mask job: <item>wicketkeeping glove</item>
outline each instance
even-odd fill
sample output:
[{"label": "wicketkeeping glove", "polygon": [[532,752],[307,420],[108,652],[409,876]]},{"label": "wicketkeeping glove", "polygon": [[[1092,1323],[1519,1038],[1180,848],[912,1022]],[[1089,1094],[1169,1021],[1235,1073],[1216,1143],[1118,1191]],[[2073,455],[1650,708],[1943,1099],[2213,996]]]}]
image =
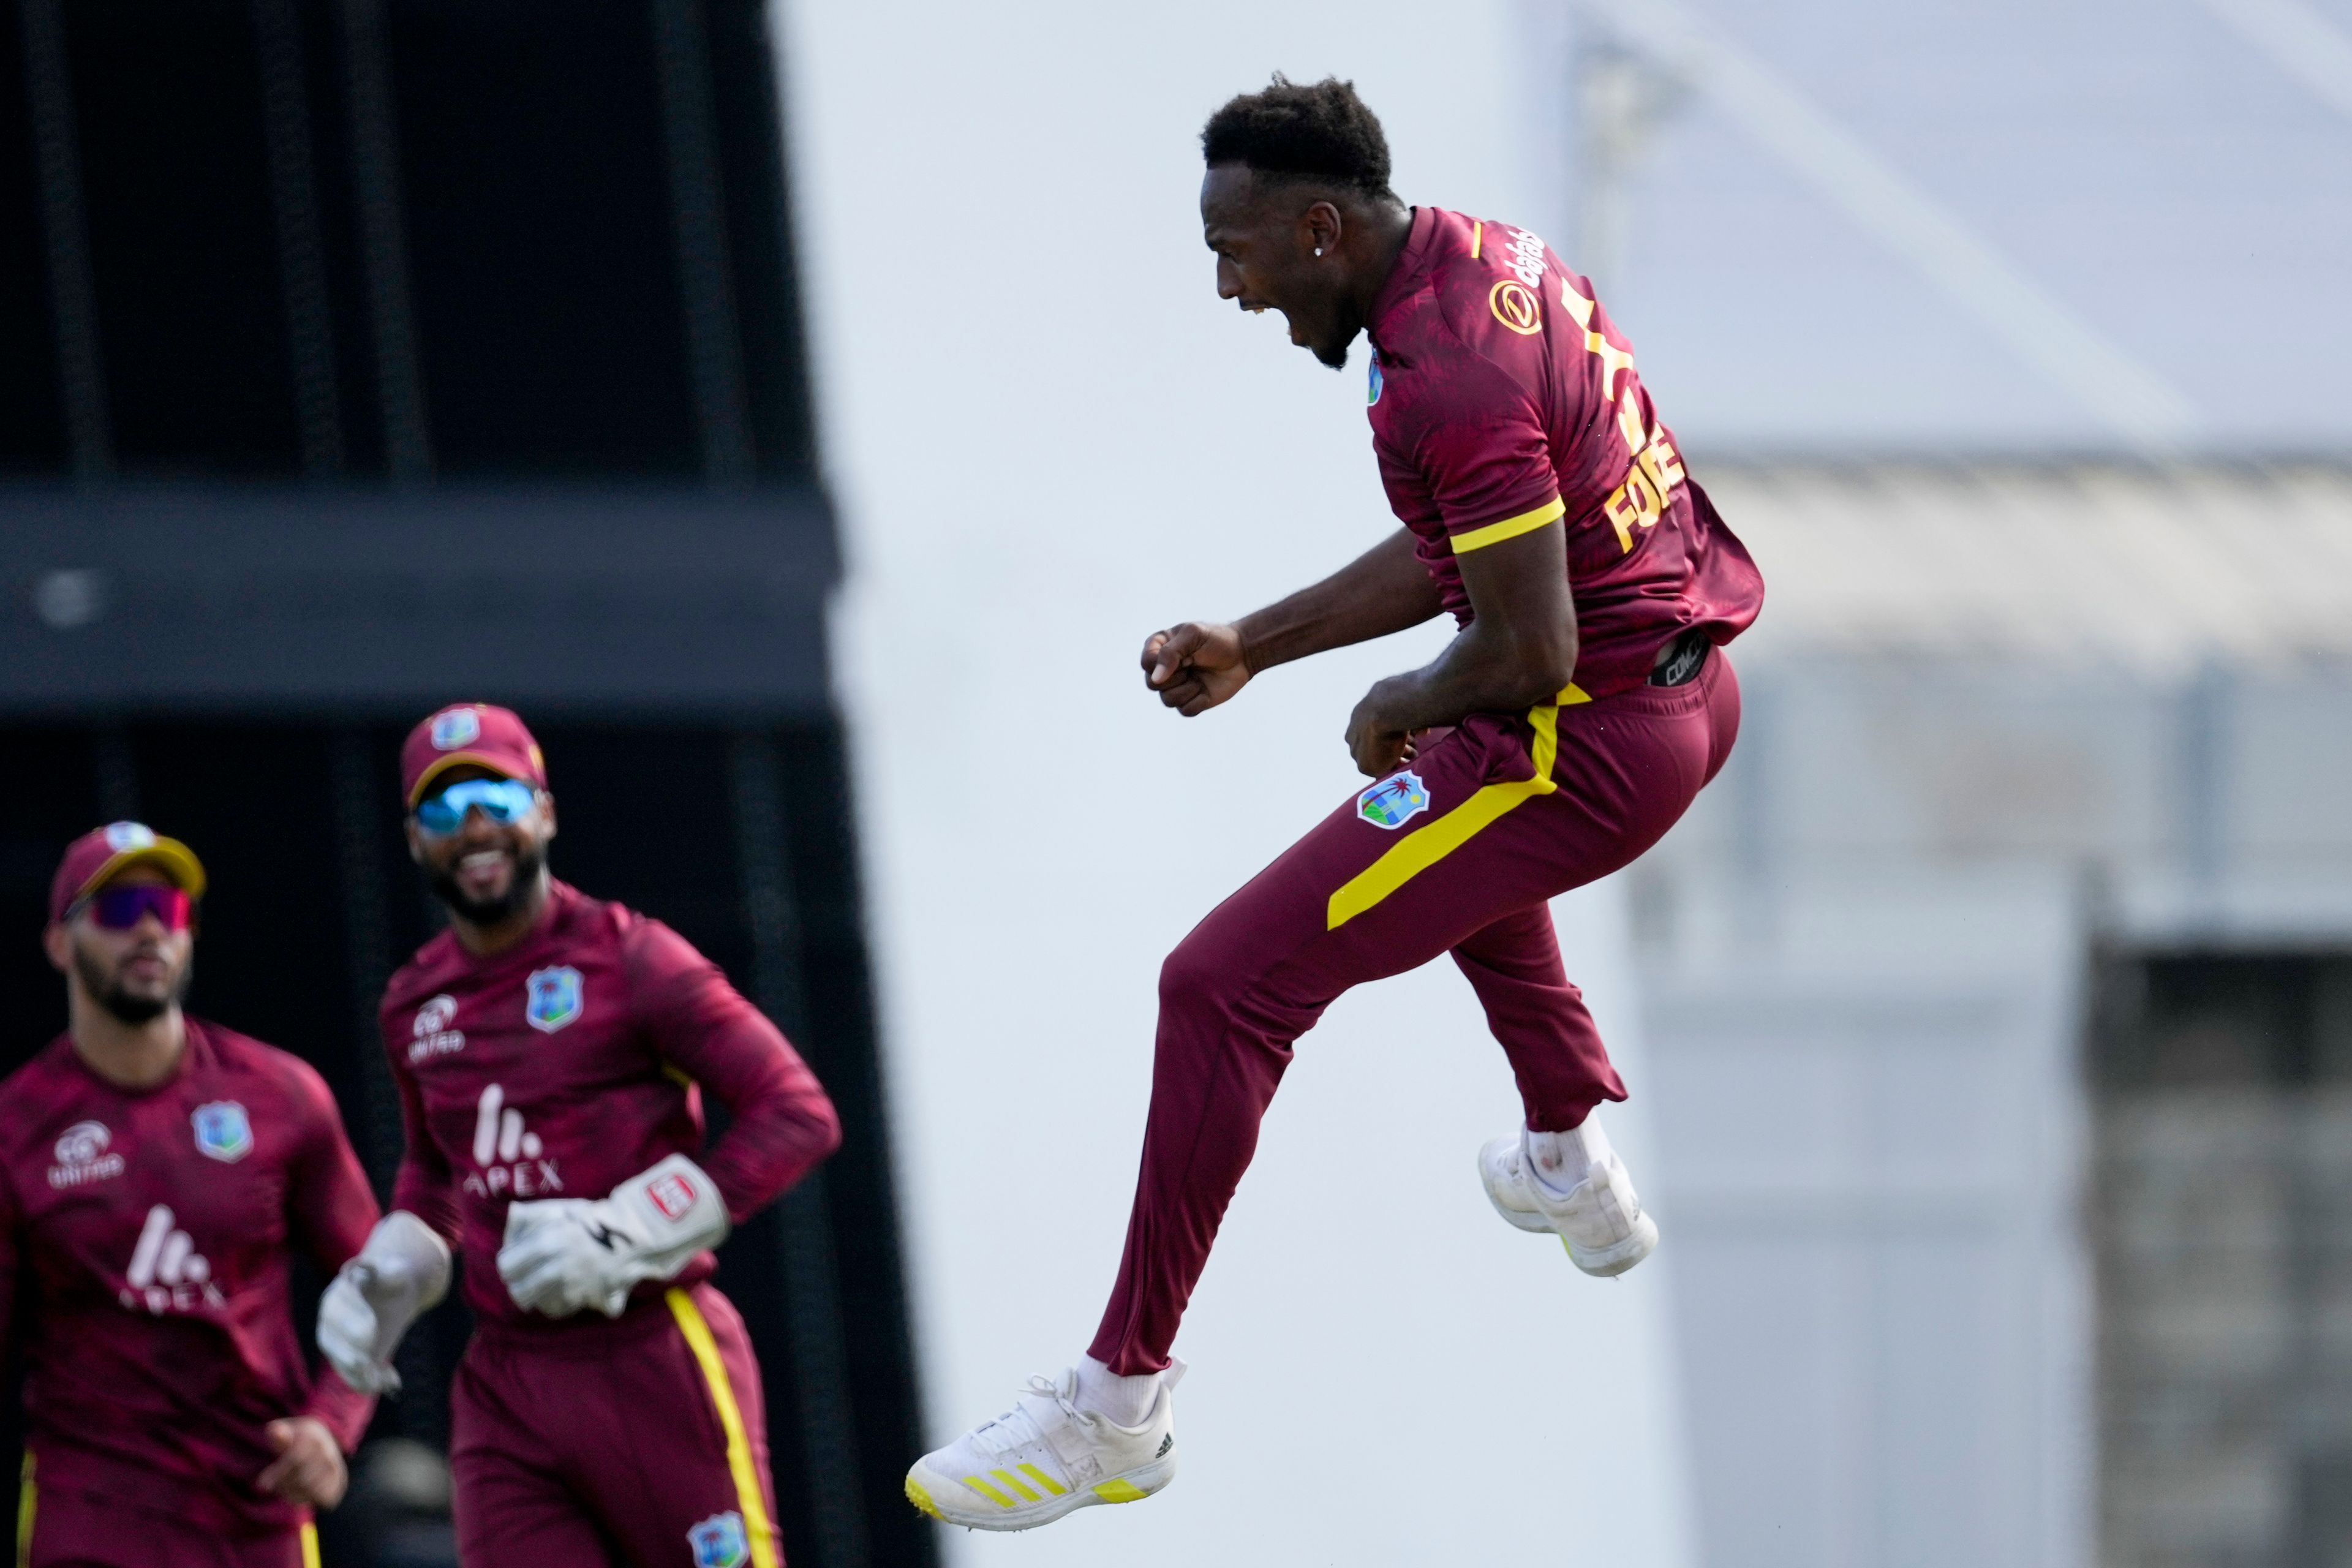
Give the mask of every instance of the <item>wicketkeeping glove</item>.
[{"label": "wicketkeeping glove", "polygon": [[723,1241],[730,1229],[726,1206],[708,1174],[683,1154],[672,1154],[599,1200],[555,1199],[511,1204],[497,1268],[518,1306],[559,1318],[593,1307],[616,1319],[625,1308],[631,1289],[643,1280],[673,1279],[696,1255]]},{"label": "wicketkeeping glove", "polygon": [[394,1211],[376,1225],[360,1253],[347,1262],[321,1296],[316,1340],[324,1357],[354,1390],[370,1394],[397,1393],[401,1382],[389,1359],[415,1319],[439,1302],[446,1292],[451,1272],[450,1252],[445,1241],[420,1219],[406,1211]]}]

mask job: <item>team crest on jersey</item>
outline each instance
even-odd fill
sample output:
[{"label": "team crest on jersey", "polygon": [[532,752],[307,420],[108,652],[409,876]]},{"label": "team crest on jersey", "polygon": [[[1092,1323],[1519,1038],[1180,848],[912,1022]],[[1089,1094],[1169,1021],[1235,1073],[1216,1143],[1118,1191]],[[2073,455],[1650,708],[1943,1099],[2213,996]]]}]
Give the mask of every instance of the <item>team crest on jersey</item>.
[{"label": "team crest on jersey", "polygon": [[255,1143],[246,1107],[236,1101],[215,1101],[196,1107],[191,1117],[197,1150],[210,1158],[234,1163],[250,1152]]},{"label": "team crest on jersey", "polygon": [[1368,384],[1367,406],[1377,405],[1383,390],[1384,379],[1378,352],[1375,347],[1370,353]]},{"label": "team crest on jersey", "polygon": [[428,732],[430,742],[437,750],[445,752],[473,743],[479,738],[481,729],[479,714],[472,706],[449,709],[435,716]]},{"label": "team crest on jersey", "polygon": [[1363,820],[1381,829],[1393,831],[1430,806],[1430,796],[1420,775],[1409,771],[1391,775],[1362,792],[1358,798],[1358,814]]},{"label": "team crest on jersey", "polygon": [[695,1523],[687,1533],[696,1568],[737,1568],[750,1560],[750,1542],[740,1513],[731,1510]]},{"label": "team crest on jersey", "polygon": [[567,966],[534,971],[527,978],[526,1016],[529,1024],[543,1032],[553,1033],[579,1018],[583,1009],[583,978],[578,969]]}]

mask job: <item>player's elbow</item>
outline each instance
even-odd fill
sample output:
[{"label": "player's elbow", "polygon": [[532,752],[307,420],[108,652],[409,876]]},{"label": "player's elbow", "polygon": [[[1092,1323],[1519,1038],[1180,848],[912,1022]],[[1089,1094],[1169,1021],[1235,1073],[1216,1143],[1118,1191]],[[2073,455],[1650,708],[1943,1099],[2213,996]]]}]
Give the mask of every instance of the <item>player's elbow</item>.
[{"label": "player's elbow", "polygon": [[803,1110],[807,1121],[812,1163],[822,1162],[838,1151],[843,1142],[843,1131],[838,1112],[829,1096],[817,1089]]},{"label": "player's elbow", "polygon": [[1507,679],[1510,689],[1501,707],[1513,710],[1551,702],[1572,679],[1578,658],[1578,639],[1572,626],[1514,637],[1510,652]]}]

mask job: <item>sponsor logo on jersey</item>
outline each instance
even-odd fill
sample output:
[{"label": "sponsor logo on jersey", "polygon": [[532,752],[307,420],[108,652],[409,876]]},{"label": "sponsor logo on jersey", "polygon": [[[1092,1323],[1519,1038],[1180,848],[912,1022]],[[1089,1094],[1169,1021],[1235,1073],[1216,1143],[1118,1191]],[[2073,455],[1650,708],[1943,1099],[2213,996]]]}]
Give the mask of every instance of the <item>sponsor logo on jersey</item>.
[{"label": "sponsor logo on jersey", "polygon": [[556,1160],[545,1156],[541,1139],[527,1128],[520,1110],[505,1104],[504,1088],[493,1082],[481,1091],[471,1150],[476,1169],[463,1176],[462,1186],[473,1196],[533,1198],[564,1191]]},{"label": "sponsor logo on jersey", "polygon": [[117,1293],[120,1303],[128,1310],[143,1310],[159,1316],[168,1312],[226,1308],[226,1300],[213,1280],[208,1260],[195,1252],[189,1234],[177,1227],[173,1209],[160,1203],[149,1210],[127,1271],[125,1287]]},{"label": "sponsor logo on jersey", "polygon": [[1496,320],[1508,330],[1525,335],[1531,335],[1541,331],[1541,310],[1538,297],[1532,289],[1516,279],[1507,278],[1497,281],[1490,291],[1490,308]]},{"label": "sponsor logo on jersey", "polygon": [[1361,819],[1380,828],[1393,831],[1416,816],[1429,809],[1430,796],[1420,775],[1409,771],[1390,776],[1362,792],[1358,798],[1358,814]]},{"label": "sponsor logo on jersey", "polygon": [[446,710],[434,717],[428,733],[429,742],[437,750],[447,752],[472,743],[479,738],[481,731],[479,713],[473,707],[466,706]]},{"label": "sponsor logo on jersey", "polygon": [[464,1032],[449,1028],[457,1009],[456,1000],[446,994],[429,998],[419,1009],[413,1024],[413,1039],[408,1050],[408,1058],[412,1065],[462,1050],[466,1042]]},{"label": "sponsor logo on jersey", "polygon": [[207,1156],[225,1163],[235,1163],[249,1153],[255,1145],[247,1108],[236,1101],[220,1101],[200,1105],[190,1115],[197,1150]]},{"label": "sponsor logo on jersey", "polygon": [[68,1189],[121,1175],[126,1165],[122,1155],[110,1152],[110,1132],[101,1122],[85,1120],[68,1128],[53,1146],[56,1163],[47,1173],[47,1181],[53,1189]]},{"label": "sponsor logo on jersey", "polygon": [[530,1026],[543,1032],[554,1033],[580,1017],[583,1005],[583,978],[578,969],[565,966],[535,971],[527,977],[526,1017]]},{"label": "sponsor logo on jersey", "polygon": [[1383,390],[1384,379],[1378,352],[1376,348],[1370,351],[1368,384],[1367,406],[1377,405]]},{"label": "sponsor logo on jersey", "polygon": [[750,1542],[740,1513],[731,1510],[697,1522],[687,1531],[695,1568],[738,1568],[750,1560]]},{"label": "sponsor logo on jersey", "polygon": [[1538,237],[1525,230],[1514,229],[1510,244],[1500,258],[1514,275],[1531,289],[1539,285],[1544,272],[1546,246]]}]

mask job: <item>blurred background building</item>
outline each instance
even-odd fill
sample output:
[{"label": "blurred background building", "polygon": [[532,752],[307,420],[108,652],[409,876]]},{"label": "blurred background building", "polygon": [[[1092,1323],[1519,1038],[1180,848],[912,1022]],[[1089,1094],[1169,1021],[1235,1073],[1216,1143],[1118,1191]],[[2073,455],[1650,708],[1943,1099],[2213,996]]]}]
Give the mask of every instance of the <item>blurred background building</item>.
[{"label": "blurred background building", "polygon": [[[1609,1561],[1686,1568],[2337,1568],[2352,1539],[2352,5],[2346,0],[1487,1],[1454,6],[1202,0],[1181,7],[736,0],[15,0],[0,38],[0,979],[27,1055],[60,1014],[31,939],[56,848],[97,818],[138,811],[214,862],[198,1005],[317,1060],[381,1179],[394,1143],[367,1018],[428,911],[399,854],[388,747],[425,707],[460,695],[516,701],[542,726],[566,816],[559,870],[677,923],[786,1024],[844,1103],[852,1142],[822,1180],[730,1243],[726,1274],[765,1360],[789,1555],[805,1564]],[[1387,529],[1356,389],[1215,300],[1193,207],[1200,120],[1271,70],[1352,77],[1388,123],[1402,195],[1534,226],[1601,284],[1690,461],[1766,571],[1766,616],[1737,650],[1748,719],[1730,768],[1654,856],[1555,913],[1636,1096],[1613,1120],[1667,1235],[1655,1262],[1601,1287],[1493,1223],[1469,1164],[1515,1102],[1465,987],[1433,971],[1346,998],[1304,1044],[1187,1327],[1185,1480],[1144,1510],[1093,1510],[1036,1537],[934,1539],[896,1500],[902,1464],[1078,1352],[1116,1261],[1143,1110],[1157,961],[1198,917],[1354,786],[1336,735],[1364,684],[1431,651],[1431,629],[1280,672],[1197,725],[1164,716],[1136,686],[1135,647],[1171,619],[1243,612],[1328,569]],[[432,1560],[436,1383],[464,1325],[429,1334],[344,1527]],[[1412,1464],[1300,1473],[1305,1431],[1367,1433]]]},{"label": "blurred background building", "polygon": [[1565,211],[1722,505],[1765,566],[1770,603],[1741,656],[1747,726],[1726,775],[1663,849],[1629,874],[1666,1177],[1657,1201],[1681,1244],[1675,1311],[1703,1557],[1719,1563],[2334,1564],[2352,1561],[2352,1198],[2341,1130],[2351,923],[2352,632],[2351,320],[2332,282],[2352,254],[2352,10],[2295,0],[1871,8],[1827,0],[1747,7],[1601,0],[1549,18],[1578,79]]}]

